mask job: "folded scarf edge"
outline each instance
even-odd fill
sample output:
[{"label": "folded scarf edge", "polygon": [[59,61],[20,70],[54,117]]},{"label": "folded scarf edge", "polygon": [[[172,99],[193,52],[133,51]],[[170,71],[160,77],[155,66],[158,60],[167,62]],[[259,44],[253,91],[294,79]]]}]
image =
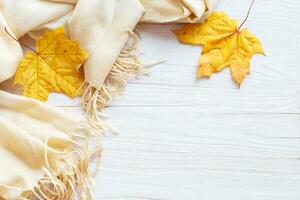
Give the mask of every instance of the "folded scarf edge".
[{"label": "folded scarf edge", "polygon": [[[6,188],[10,191],[16,191],[20,195],[15,199],[26,200],[48,200],[52,199],[61,200],[67,200],[80,199],[94,200],[93,189],[93,177],[97,174],[100,162],[102,147],[101,143],[103,130],[98,127],[96,128],[87,122],[81,122],[71,134],[71,137],[74,142],[74,146],[70,149],[63,149],[56,158],[54,163],[45,150],[45,165],[42,169],[44,175],[36,182],[32,188],[26,189],[22,189],[3,184],[1,184],[1,188]],[[92,172],[89,165],[91,160],[96,161],[95,170]],[[44,142],[47,144],[49,138]],[[49,162],[50,158],[53,162]]]}]

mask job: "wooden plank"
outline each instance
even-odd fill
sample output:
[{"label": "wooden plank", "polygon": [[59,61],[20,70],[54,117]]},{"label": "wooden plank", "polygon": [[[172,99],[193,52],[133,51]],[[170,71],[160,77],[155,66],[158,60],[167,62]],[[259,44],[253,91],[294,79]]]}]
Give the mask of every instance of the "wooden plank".
[{"label": "wooden plank", "polygon": [[300,150],[299,115],[267,114],[240,114],[232,115],[202,114],[190,108],[171,107],[156,108],[142,107],[136,108],[120,107],[108,109],[109,121],[119,128],[120,135],[104,140],[104,155],[102,159],[102,165],[99,177],[97,195],[99,199],[139,199],[187,199],[191,200],[206,199],[265,199],[296,199],[300,197],[300,173],[299,156]]}]

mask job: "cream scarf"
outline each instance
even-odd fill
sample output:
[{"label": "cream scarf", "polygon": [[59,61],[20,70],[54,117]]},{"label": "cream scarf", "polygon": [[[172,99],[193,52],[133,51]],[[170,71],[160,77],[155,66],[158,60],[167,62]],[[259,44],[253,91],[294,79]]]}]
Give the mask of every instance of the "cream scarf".
[{"label": "cream scarf", "polygon": [[[47,29],[52,29],[64,25],[68,32],[70,37],[78,41],[83,48],[90,53],[90,57],[84,65],[85,77],[85,92],[83,96],[83,106],[91,120],[100,122],[96,111],[106,105],[109,100],[126,86],[126,82],[131,75],[143,73],[139,58],[138,45],[139,39],[133,31],[138,22],[164,23],[173,22],[197,23],[206,17],[215,0],[77,0],[0,0],[0,83],[12,77],[23,54],[20,44],[7,35],[5,27],[18,39],[28,34],[33,39],[40,36]],[[87,125],[79,118],[35,100],[17,96],[0,91],[0,199],[51,199],[64,200],[73,199],[78,194],[78,199],[93,199],[92,192],[91,176],[88,166],[90,158],[100,153],[100,148],[96,145],[91,148],[89,143],[90,137],[98,137],[94,126]],[[103,129],[102,124],[98,124],[97,129]]]},{"label": "cream scarf", "polygon": [[38,101],[0,91],[0,198],[13,200],[18,199],[73,199],[76,195],[75,188],[80,190],[79,199],[93,199],[91,176],[88,166],[90,158],[101,154],[101,148],[97,146],[90,148],[89,139],[95,132],[87,125],[80,118]]}]

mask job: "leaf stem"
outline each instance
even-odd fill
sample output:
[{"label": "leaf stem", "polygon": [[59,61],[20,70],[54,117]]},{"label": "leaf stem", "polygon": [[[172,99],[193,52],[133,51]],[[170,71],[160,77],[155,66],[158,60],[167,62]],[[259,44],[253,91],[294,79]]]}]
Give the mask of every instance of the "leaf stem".
[{"label": "leaf stem", "polygon": [[7,29],[7,27],[5,27],[5,32],[13,39],[18,42],[22,45],[31,50],[37,54],[40,54],[38,52],[29,46],[23,43],[18,40],[11,34],[9,32]]},{"label": "leaf stem", "polygon": [[248,19],[252,8],[255,1],[256,0],[252,0],[252,1],[248,10],[246,17],[243,22],[242,22],[238,28],[238,32],[241,28],[245,23]]}]

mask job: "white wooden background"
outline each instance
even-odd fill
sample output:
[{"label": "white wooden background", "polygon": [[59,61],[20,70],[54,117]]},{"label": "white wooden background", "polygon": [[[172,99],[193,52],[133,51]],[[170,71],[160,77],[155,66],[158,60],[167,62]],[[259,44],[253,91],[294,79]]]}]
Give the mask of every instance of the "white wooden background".
[{"label": "white wooden background", "polygon": [[[105,138],[104,149],[100,173],[97,179],[96,199],[105,200],[268,200],[300,200],[300,102],[300,0],[257,0],[246,26],[260,38],[268,57],[256,56],[252,61],[252,74],[248,76],[240,89],[232,82],[229,70],[225,70],[206,80],[196,80],[197,61],[200,53],[200,47],[179,44],[171,30],[179,26],[163,25],[143,25],[141,29],[143,56],[145,62],[164,60],[168,61],[151,69],[149,76],[131,81],[124,95],[113,102],[105,111],[108,121],[121,132],[118,136]],[[220,0],[220,5],[215,9],[225,11],[235,18],[243,20],[251,0]],[[54,105],[78,110],[78,103],[59,95],[52,95],[49,102]]]}]

